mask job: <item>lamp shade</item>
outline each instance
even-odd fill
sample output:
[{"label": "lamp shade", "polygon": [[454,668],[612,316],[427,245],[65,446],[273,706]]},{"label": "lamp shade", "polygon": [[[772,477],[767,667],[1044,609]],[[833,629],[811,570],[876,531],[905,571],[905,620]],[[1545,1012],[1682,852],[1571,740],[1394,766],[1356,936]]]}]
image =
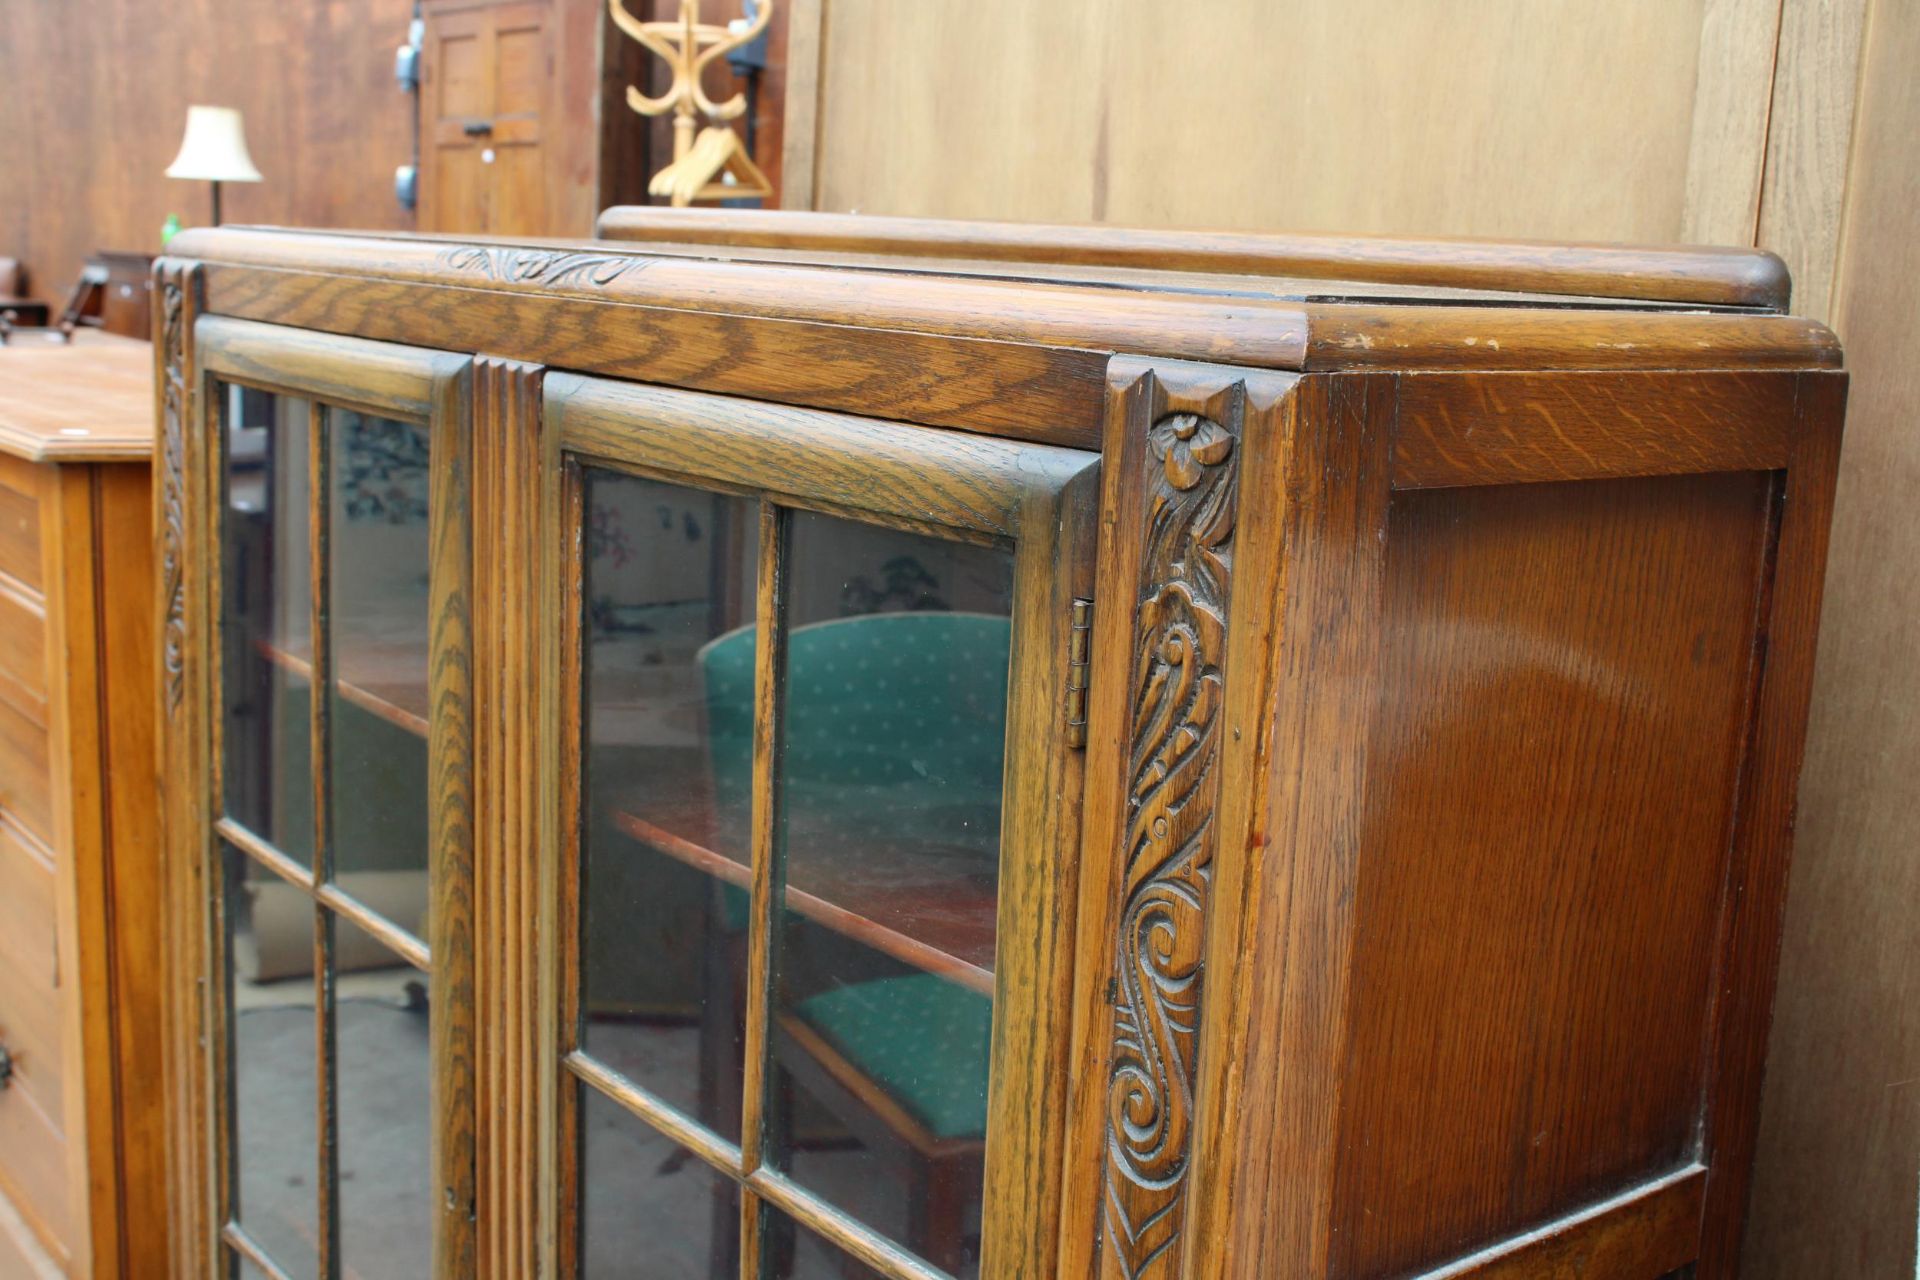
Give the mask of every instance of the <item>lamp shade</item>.
[{"label": "lamp shade", "polygon": [[241,112],[236,109],[195,104],[189,108],[185,134],[178,154],[166,171],[167,177],[220,182],[257,182],[263,179],[250,158],[244,134]]}]

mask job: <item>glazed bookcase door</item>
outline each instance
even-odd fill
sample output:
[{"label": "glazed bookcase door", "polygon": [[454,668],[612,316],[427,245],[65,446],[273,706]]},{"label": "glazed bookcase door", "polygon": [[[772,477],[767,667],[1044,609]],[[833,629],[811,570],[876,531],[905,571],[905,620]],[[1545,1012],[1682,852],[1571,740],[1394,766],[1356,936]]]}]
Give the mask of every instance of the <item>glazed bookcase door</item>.
[{"label": "glazed bookcase door", "polygon": [[1074,654],[1088,627],[1097,460],[1089,453],[549,372],[542,389],[555,605],[547,638],[559,660],[553,739],[556,973],[552,1248],[557,1276],[625,1276],[642,1256],[664,1274],[770,1280],[849,1275],[911,1278],[1040,1275],[1057,1233],[1073,896],[1081,780]]},{"label": "glazed bookcase door", "polygon": [[208,1199],[202,1253],[208,1274],[298,1280],[472,1275],[472,1264],[471,873],[465,674],[469,668],[464,400],[471,362],[465,358],[208,316],[194,326],[204,547],[193,566],[209,625],[194,649],[206,679],[201,871],[205,996],[200,1006]]}]

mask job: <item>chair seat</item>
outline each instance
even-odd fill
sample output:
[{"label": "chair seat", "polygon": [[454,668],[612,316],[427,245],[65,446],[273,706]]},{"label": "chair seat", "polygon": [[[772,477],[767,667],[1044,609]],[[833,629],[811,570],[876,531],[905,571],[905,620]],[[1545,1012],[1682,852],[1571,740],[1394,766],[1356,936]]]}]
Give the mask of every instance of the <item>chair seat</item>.
[{"label": "chair seat", "polygon": [[874,980],[841,987],[803,1001],[795,1012],[851,1064],[912,1115],[935,1137],[944,1141],[984,1137],[987,1109],[983,1088],[990,1051],[992,1004],[990,998],[932,975],[924,974]]}]

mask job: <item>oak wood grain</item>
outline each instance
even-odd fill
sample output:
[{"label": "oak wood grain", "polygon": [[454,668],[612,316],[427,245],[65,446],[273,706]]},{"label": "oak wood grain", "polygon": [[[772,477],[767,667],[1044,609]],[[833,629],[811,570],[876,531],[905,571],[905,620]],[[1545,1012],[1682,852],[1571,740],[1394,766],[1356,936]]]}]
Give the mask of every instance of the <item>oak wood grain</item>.
[{"label": "oak wood grain", "polygon": [[1309,332],[1302,368],[1313,370],[1386,368],[1491,370],[1680,368],[1689,369],[1740,369],[1840,367],[1839,340],[1818,321],[1786,316],[1747,317],[1705,313],[1632,313],[1568,309],[1522,311],[1473,307],[1307,304]]},{"label": "oak wood grain", "polygon": [[1778,527],[1758,622],[1758,663],[1733,826],[1719,942],[1714,1019],[1706,1050],[1708,1089],[1703,1141],[1709,1168],[1698,1275],[1704,1280],[1736,1275],[1758,1124],[1761,1080],[1779,958],[1779,942],[1813,675],[1813,662],[1835,490],[1847,381],[1841,374],[1811,373],[1802,376],[1794,454],[1776,498]]},{"label": "oak wood grain", "polygon": [[216,1154],[224,1141],[223,1066],[209,1049],[224,1032],[207,981],[223,958],[216,929],[219,916],[212,873],[212,796],[218,795],[207,693],[214,615],[216,559],[209,555],[213,494],[218,494],[217,447],[192,349],[194,324],[203,299],[201,271],[192,264],[166,258],[155,263],[155,415],[158,434],[153,535],[161,561],[155,627],[160,638],[155,713],[160,732],[161,774],[159,829],[165,872],[166,964],[162,1013],[166,1028],[164,1074],[167,1089],[171,1265],[177,1274],[206,1275],[218,1254],[225,1176]]},{"label": "oak wood grain", "polygon": [[958,277],[826,272],[804,267],[653,256],[595,241],[449,241],[424,236],[375,240],[290,230],[228,228],[181,233],[175,251],[222,264],[326,275],[350,269],[357,277],[514,293],[585,297],[672,312],[705,312],[1054,346],[1074,345],[1137,350],[1180,358],[1228,360],[1263,366],[1286,363],[1299,351],[1298,309],[1282,301],[1138,292],[1114,296],[1051,283],[981,281]]},{"label": "oak wood grain", "polygon": [[[471,425],[471,690],[425,723],[473,716],[475,1270],[499,1278],[578,1271],[580,1092],[592,1087],[741,1186],[743,1230],[787,1219],[892,1280],[931,1276],[929,1267],[767,1165],[752,1108],[739,1152],[577,1051],[584,468],[603,467],[760,499],[771,534],[760,611],[777,623],[780,510],[799,508],[1015,549],[1015,631],[997,945],[989,1121],[982,1274],[1170,1276],[1587,1273],[1628,1280],[1725,1258],[1744,1194],[1803,685],[1843,376],[1831,333],[1786,316],[1605,297],[1430,293],[1402,302],[1241,298],[1214,276],[1102,265],[1159,279],[1003,280],[901,250],[885,271],[793,247],[780,263],[575,243],[462,242],[241,231],[195,234],[208,288],[204,360],[175,338],[180,389],[212,368],[353,403],[388,403],[395,345],[469,388],[427,416]],[[752,889],[760,982],[781,891],[775,842],[763,837],[736,879]],[[1082,754],[1067,744],[1074,618],[1090,601],[1093,642]],[[162,678],[184,698],[212,646],[190,630]],[[752,1006],[748,1076],[766,1085],[773,1002]],[[198,460],[181,518],[209,519],[218,471]],[[218,783],[189,735],[167,791]],[[187,552],[190,591],[217,590],[218,566]],[[162,454],[210,447],[203,411]],[[774,812],[770,739],[762,744],[760,812]],[[199,1008],[187,1027],[222,1043],[218,1009]],[[219,1053],[184,1058],[219,1084]],[[771,663],[757,696],[777,721]]]},{"label": "oak wood grain", "polygon": [[804,216],[750,209],[678,210],[642,205],[607,209],[596,224],[599,237],[623,241],[661,240],[714,245],[1122,267],[1348,282],[1517,291],[1785,309],[1788,284],[1784,265],[1772,254],[1750,249],[1655,247],[1508,240],[1218,232],[817,213]]},{"label": "oak wood grain", "polygon": [[919,430],[893,423],[557,373],[547,383],[547,413],[564,449],[585,459],[626,463],[664,476],[695,477],[710,485],[766,491],[790,503],[819,509],[885,514],[910,523],[1008,541],[1043,530],[1051,512],[1028,513],[1022,505],[1035,484],[1060,483],[1084,469],[1092,459],[1082,451],[953,432]]},{"label": "oak wood grain", "polygon": [[476,818],[474,699],[473,453],[468,405],[494,388],[472,369],[442,368],[429,382],[430,520],[428,729],[431,997],[436,1014],[431,1023],[432,1095],[437,1109],[432,1130],[433,1268],[441,1280],[477,1275],[478,1131],[484,1111],[476,1083],[480,1073],[477,1051]]},{"label": "oak wood grain", "polygon": [[1693,1164],[1676,1173],[1639,1186],[1486,1250],[1421,1275],[1420,1280],[1569,1280],[1593,1276],[1666,1276],[1679,1271],[1697,1253],[1697,1228],[1703,1198],[1705,1171]]},{"label": "oak wood grain", "polygon": [[[538,1012],[542,968],[555,962],[550,951],[538,948],[540,880],[546,866],[529,855],[538,846],[542,809],[534,784],[542,757],[540,729],[552,705],[547,685],[528,682],[546,655],[542,602],[546,568],[538,554],[510,554],[498,540],[478,538],[471,567],[474,608],[471,705],[451,702],[436,713],[449,720],[471,716],[474,772],[473,917],[474,974],[472,1027],[477,1106],[475,1143],[478,1274],[501,1279],[536,1273],[544,1217],[538,1148],[544,1118],[542,1074],[556,1049]],[[523,547],[536,546],[548,491],[552,436],[542,411],[546,370],[527,362],[486,355],[474,361],[470,392],[472,525],[460,535],[472,539],[478,530],[517,531]]]},{"label": "oak wood grain", "polygon": [[1768,472],[1433,490],[1396,495],[1387,519],[1376,698],[1366,764],[1368,814],[1356,830],[1347,1026],[1335,1136],[1330,1275],[1361,1278],[1430,1266],[1514,1226],[1528,1227],[1692,1159],[1707,1082],[1700,1055],[1716,998],[1715,930],[1722,904],[1770,522]]},{"label": "oak wood grain", "polygon": [[1193,1209],[1179,1275],[1214,1278],[1243,1274],[1330,1274],[1335,1253],[1337,1130],[1344,1103],[1356,932],[1355,891],[1360,881],[1372,769],[1364,727],[1379,676],[1394,389],[1393,378],[1309,378],[1275,406],[1276,427],[1253,438],[1245,462],[1252,491],[1281,495],[1248,510],[1249,588],[1278,607],[1234,616],[1225,702],[1236,745],[1226,757],[1234,787],[1222,812],[1221,856],[1216,869],[1217,916],[1207,939],[1207,969],[1222,975],[1199,1014],[1203,1049],[1196,1088],[1199,1127]]},{"label": "oak wood grain", "polygon": [[1791,451],[1798,380],[1792,373],[1682,375],[1634,372],[1561,376],[1516,373],[1493,376],[1418,374],[1403,379],[1393,469],[1396,490],[1719,471],[1773,470],[1786,465]]}]

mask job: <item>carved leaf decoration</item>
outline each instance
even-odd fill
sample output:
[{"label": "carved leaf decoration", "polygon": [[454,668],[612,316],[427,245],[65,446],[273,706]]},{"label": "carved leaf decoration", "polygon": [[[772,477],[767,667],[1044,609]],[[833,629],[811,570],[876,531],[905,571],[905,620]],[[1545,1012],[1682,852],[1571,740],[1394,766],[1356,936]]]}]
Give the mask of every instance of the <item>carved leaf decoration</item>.
[{"label": "carved leaf decoration", "polygon": [[162,632],[162,651],[166,704],[169,715],[178,709],[183,694],[186,644],[184,561],[185,354],[184,295],[180,270],[169,267],[162,284],[162,335],[164,370],[162,390],[161,489],[161,573],[165,608]]},{"label": "carved leaf decoration", "polygon": [[1176,1257],[1191,1144],[1192,1086],[1213,841],[1218,720],[1237,481],[1236,438],[1225,426],[1197,414],[1172,414],[1157,421],[1147,435],[1159,468],[1152,485],[1136,639],[1123,909],[1117,944],[1117,977],[1108,1103],[1104,1257],[1109,1271],[1131,1279],[1166,1273]]}]

